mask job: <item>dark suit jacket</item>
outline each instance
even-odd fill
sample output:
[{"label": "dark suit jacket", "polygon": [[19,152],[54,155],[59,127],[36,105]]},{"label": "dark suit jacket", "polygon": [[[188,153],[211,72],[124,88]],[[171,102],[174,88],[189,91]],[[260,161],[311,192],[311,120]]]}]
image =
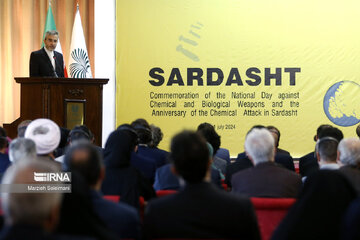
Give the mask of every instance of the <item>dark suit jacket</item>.
[{"label": "dark suit jacket", "polygon": [[[44,48],[40,49],[40,50],[32,52],[30,58],[30,77],[55,77],[55,72],[48,55],[47,54]],[[54,51],[55,63],[56,73],[58,77],[64,77],[64,65],[63,56],[61,53]]]},{"label": "dark suit jacket", "polygon": [[137,154],[138,155],[145,157],[149,159],[155,163],[156,167],[160,167],[164,165],[169,162],[168,159],[169,153],[163,150],[158,149],[156,148],[152,148],[140,145],[139,145],[138,149]]},{"label": "dark suit jacket", "polygon": [[299,169],[300,173],[304,178],[304,176],[308,176],[319,170],[319,165],[314,152],[311,152],[304,156],[299,159]]},{"label": "dark suit jacket", "polygon": [[339,169],[339,170],[349,181],[352,185],[356,191],[358,195],[359,197],[360,195],[360,169],[356,168],[357,167],[348,166],[344,166]]},{"label": "dark suit jacket", "polygon": [[91,189],[91,198],[95,211],[101,219],[107,226],[110,230],[117,234],[119,239],[140,239],[140,220],[139,215],[136,209],[126,204],[120,203],[115,203],[107,200],[103,198],[101,194]]},{"label": "dark suit jacket", "polygon": [[[155,190],[178,190],[182,187],[180,185],[179,178],[172,173],[171,170],[171,164],[166,164],[156,170],[155,180],[154,187]],[[221,183],[220,173],[219,170],[211,168],[211,182],[217,186],[221,189],[223,189]]]},{"label": "dark suit jacket", "polygon": [[224,148],[219,148],[216,153],[215,156],[216,156],[227,161],[227,164],[230,164],[231,163],[229,150]]},{"label": "dark suit jacket", "polygon": [[[243,153],[238,154],[236,161],[228,166],[226,169],[226,175],[225,182],[230,188],[231,186],[231,181],[232,175],[241,170],[251,167],[253,167],[253,165],[249,158],[247,157],[245,152],[241,152]],[[277,153],[276,152],[275,158],[275,162],[288,169],[295,172],[295,168],[294,164],[293,159],[289,154]]]},{"label": "dark suit jacket", "polygon": [[133,152],[132,154],[131,152],[131,162],[130,160],[131,165],[137,169],[152,183],[154,182],[155,175],[156,169],[156,163],[152,160],[146,157]]},{"label": "dark suit jacket", "polygon": [[271,162],[266,162],[264,163],[258,163],[255,167],[246,169],[239,172],[233,175],[231,180],[232,186],[232,192],[244,194],[250,197],[264,197],[287,198],[297,198],[302,186],[301,177],[297,174],[284,168],[279,166],[275,163]]},{"label": "dark suit jacket", "polygon": [[157,238],[190,238],[197,239],[201,238],[234,239],[260,239],[256,217],[251,203],[249,199],[235,196],[220,190],[211,184],[203,182],[196,184],[189,184],[181,191],[175,194],[169,195],[150,202],[146,210],[144,222],[144,235],[146,239]]}]

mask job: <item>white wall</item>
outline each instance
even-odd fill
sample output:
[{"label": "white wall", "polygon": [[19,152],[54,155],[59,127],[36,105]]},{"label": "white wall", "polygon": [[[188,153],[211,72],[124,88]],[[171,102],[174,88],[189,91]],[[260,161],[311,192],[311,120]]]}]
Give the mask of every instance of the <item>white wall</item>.
[{"label": "white wall", "polygon": [[116,39],[116,5],[115,0],[95,0],[94,5],[94,11],[95,18],[94,25],[95,45],[94,43],[95,53],[95,78],[109,78],[108,84],[103,87],[103,114],[102,118],[103,123],[102,134],[103,147],[109,135],[115,128],[115,100],[116,84],[115,77],[116,79],[115,71],[116,67],[115,63],[116,57],[116,49],[115,45]]}]

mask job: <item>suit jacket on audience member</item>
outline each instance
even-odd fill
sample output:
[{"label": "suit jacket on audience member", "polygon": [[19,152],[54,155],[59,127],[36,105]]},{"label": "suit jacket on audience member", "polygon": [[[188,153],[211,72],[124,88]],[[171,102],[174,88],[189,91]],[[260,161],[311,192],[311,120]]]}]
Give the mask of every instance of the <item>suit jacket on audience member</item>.
[{"label": "suit jacket on audience member", "polygon": [[156,169],[156,163],[152,160],[148,158],[133,152],[131,155],[131,162],[130,160],[131,165],[141,172],[145,178],[147,178],[152,184],[154,181]]},{"label": "suit jacket on audience member", "polygon": [[308,176],[314,173],[318,170],[319,170],[319,166],[318,162],[316,158],[315,152],[310,152],[312,153],[309,153],[299,159],[299,169],[300,173],[304,178],[304,176]]},{"label": "suit jacket on audience member", "polygon": [[[295,171],[295,167],[294,164],[293,159],[289,154],[279,153],[279,152],[275,154],[275,163],[277,163],[288,169],[292,171]],[[245,152],[239,154],[236,160],[237,161],[241,159],[248,158]]]},{"label": "suit jacket on audience member", "polygon": [[351,201],[356,198],[356,192],[346,178],[336,170],[321,170],[314,174],[309,176],[304,184],[303,190],[299,197],[298,201],[294,204],[273,234],[272,239],[277,240],[285,240],[290,239],[294,240],[313,239],[324,239],[328,240],[333,239],[340,239],[340,232],[344,214]]},{"label": "suit jacket on audience member", "polygon": [[106,143],[104,153],[105,170],[106,170],[105,178],[102,184],[102,192],[106,195],[121,195],[120,201],[127,203],[139,209],[139,196],[143,196],[145,200],[155,197],[155,192],[150,181],[143,176],[139,170],[130,165],[130,162],[132,150],[130,150],[133,136],[128,131],[114,131],[109,137]]},{"label": "suit jacket on audience member", "polygon": [[230,164],[231,162],[229,150],[224,148],[219,148],[216,153],[215,156],[216,156],[227,161],[227,164]]},{"label": "suit jacket on audience member", "polygon": [[[167,164],[157,169],[155,179],[154,188],[156,191],[159,190],[178,190],[181,188],[179,178],[172,173],[171,170],[171,164]],[[211,182],[220,188],[223,189],[221,183],[220,174],[218,170],[212,168],[211,171]]]},{"label": "suit jacket on audience member", "polygon": [[162,166],[168,163],[168,157],[169,153],[163,150],[159,150],[161,149],[146,147],[148,146],[139,145],[138,148],[137,155],[139,155],[147,158],[153,161],[155,164],[157,168]]},{"label": "suit jacket on audience member", "polygon": [[253,166],[253,165],[249,158],[245,157],[247,158],[238,159],[233,163],[232,163],[226,167],[225,182],[228,186],[229,187],[231,187],[231,180],[233,175],[238,172],[245,169],[254,167]]},{"label": "suit jacket on audience member", "polygon": [[183,190],[178,193],[157,199],[150,202],[146,210],[144,222],[144,235],[146,239],[157,238],[205,238],[209,239],[213,238],[224,239],[228,238],[237,239],[260,239],[256,217],[251,203],[249,199],[235,196],[220,190],[211,184],[203,182],[195,184],[188,184]]},{"label": "suit jacket on audience member", "polygon": [[64,69],[63,56],[61,53],[54,51],[55,65],[55,70],[54,69],[49,57],[46,52],[44,48],[40,49],[40,50],[32,52],[30,58],[30,77],[55,77],[55,71],[56,69],[56,73],[58,77],[64,77]]},{"label": "suit jacket on audience member", "polygon": [[344,166],[339,169],[339,170],[349,181],[357,192],[358,196],[360,196],[360,169],[356,167],[351,166],[347,165],[349,166]]},{"label": "suit jacket on audience member", "polygon": [[102,195],[98,191],[91,190],[91,198],[95,211],[101,219],[107,226],[110,230],[117,234],[119,239],[140,239],[140,220],[139,215],[136,209],[126,204],[120,203],[115,203],[104,199]]},{"label": "suit jacket on audience member", "polygon": [[232,192],[244,194],[250,197],[264,197],[287,198],[296,198],[301,190],[302,183],[301,178],[299,175],[272,162],[266,162],[262,163],[258,163],[255,167],[243,170],[233,175],[231,180],[232,186]]}]

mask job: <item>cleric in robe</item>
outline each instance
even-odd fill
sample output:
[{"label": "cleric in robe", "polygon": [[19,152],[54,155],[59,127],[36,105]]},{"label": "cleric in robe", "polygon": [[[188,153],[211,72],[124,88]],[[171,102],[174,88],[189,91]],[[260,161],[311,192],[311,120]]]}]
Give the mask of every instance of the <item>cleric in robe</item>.
[{"label": "cleric in robe", "polygon": [[45,34],[44,47],[37,51],[32,52],[30,56],[30,77],[64,77],[64,63],[62,54],[54,50],[57,46],[59,35],[57,31],[47,31]]}]

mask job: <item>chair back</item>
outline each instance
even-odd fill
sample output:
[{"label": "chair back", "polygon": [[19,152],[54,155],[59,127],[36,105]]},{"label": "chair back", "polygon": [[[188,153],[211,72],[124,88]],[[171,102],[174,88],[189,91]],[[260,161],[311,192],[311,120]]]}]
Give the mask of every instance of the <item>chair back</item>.
[{"label": "chair back", "polygon": [[292,198],[251,198],[251,201],[254,207],[257,217],[259,228],[261,235],[261,240],[267,240],[271,238],[273,232],[285,216],[291,206],[295,203],[296,199]]}]

